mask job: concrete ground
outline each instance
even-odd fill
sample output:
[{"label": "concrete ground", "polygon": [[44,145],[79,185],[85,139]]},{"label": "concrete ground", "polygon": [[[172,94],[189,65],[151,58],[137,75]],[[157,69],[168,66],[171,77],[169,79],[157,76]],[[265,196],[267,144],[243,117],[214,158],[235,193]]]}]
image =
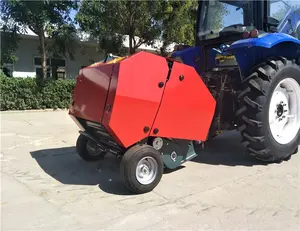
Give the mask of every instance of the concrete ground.
[{"label": "concrete ground", "polygon": [[300,230],[300,154],[294,155],[289,161],[278,164],[264,165],[243,154],[243,148],[240,143],[240,136],[236,133],[230,133],[212,140],[205,152],[199,152],[199,156],[176,171],[164,174],[161,182],[153,192],[141,195],[130,195],[124,187],[119,177],[119,161],[113,156],[108,156],[102,161],[87,164],[79,158],[74,147],[78,133],[78,129],[65,110],[59,112],[39,112],[1,113],[1,120],[1,222],[2,230],[143,230],[282,230],[296,231]]}]

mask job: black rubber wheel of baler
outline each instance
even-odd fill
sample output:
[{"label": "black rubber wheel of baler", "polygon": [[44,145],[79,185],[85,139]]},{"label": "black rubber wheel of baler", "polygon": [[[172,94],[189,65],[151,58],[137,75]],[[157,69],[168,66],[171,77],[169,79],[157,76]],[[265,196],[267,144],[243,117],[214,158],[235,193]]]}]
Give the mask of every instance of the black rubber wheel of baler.
[{"label": "black rubber wheel of baler", "polygon": [[[149,192],[153,190],[159,183],[162,177],[164,168],[162,157],[160,153],[151,146],[146,144],[138,144],[128,149],[122,157],[120,168],[120,173],[123,181],[127,189],[131,192],[136,194],[140,194]],[[157,170],[156,175],[153,181],[148,184],[143,184],[139,182],[136,176],[136,170],[138,166],[139,161],[146,157],[150,158],[155,161],[157,166]]]},{"label": "black rubber wheel of baler", "polygon": [[103,159],[106,154],[105,152],[100,152],[100,150],[97,154],[91,153],[89,152],[88,147],[87,148],[89,142],[94,142],[90,140],[85,136],[81,134],[80,134],[77,140],[76,145],[76,150],[78,154],[83,160],[91,162],[92,161],[96,161],[102,159]]},{"label": "black rubber wheel of baler", "polygon": [[239,96],[240,108],[237,112],[238,121],[239,125],[238,129],[242,136],[242,143],[247,149],[247,154],[255,157],[260,160],[267,162],[279,162],[289,159],[291,155],[295,153],[300,142],[300,130],[292,141],[284,145],[277,142],[272,136],[269,124],[269,106],[273,92],[280,81],[286,78],[287,76],[294,79],[300,84],[300,67],[295,60],[288,60],[285,58],[280,57],[278,58],[270,59],[266,62],[256,67],[246,82],[243,90]]}]

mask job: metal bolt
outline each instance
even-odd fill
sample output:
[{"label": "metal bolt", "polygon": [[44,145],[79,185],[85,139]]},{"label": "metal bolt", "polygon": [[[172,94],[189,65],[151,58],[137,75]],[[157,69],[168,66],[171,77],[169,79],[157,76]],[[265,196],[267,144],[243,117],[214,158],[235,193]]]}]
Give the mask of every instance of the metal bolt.
[{"label": "metal bolt", "polygon": [[163,82],[159,82],[158,87],[161,88],[165,85],[164,84]]},{"label": "metal bolt", "polygon": [[156,127],[153,131],[154,134],[157,134],[159,131],[158,127],[157,129]]},{"label": "metal bolt", "polygon": [[149,131],[149,127],[147,126],[145,126],[144,129],[144,133],[147,133]]},{"label": "metal bolt", "polygon": [[182,75],[181,76],[180,74],[179,79],[181,82],[184,78],[184,76]]}]

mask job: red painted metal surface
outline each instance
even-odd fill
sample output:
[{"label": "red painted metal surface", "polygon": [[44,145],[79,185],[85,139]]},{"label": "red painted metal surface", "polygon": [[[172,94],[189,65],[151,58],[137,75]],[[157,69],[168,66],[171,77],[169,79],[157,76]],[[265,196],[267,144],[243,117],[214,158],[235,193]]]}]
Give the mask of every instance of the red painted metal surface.
[{"label": "red painted metal surface", "polygon": [[[110,112],[105,112],[102,123],[120,144],[127,148],[140,140],[148,136],[156,115],[161,99],[164,87],[160,88],[158,86],[160,82],[165,83],[169,69],[165,58],[146,52],[140,52],[120,62],[114,69],[111,82],[107,103],[112,106]],[[148,132],[143,131],[146,126],[150,127]]]},{"label": "red painted metal surface", "polygon": [[107,95],[113,67],[113,64],[109,64],[105,65],[92,67],[88,67],[81,69],[79,74],[77,78],[76,86],[73,93],[73,100],[72,105],[69,110],[69,114],[78,117],[88,120],[97,122],[101,123],[102,119]]},{"label": "red painted metal surface", "polygon": [[[197,140],[206,141],[208,133],[214,114],[216,104],[215,100],[193,67],[188,66],[178,62],[174,62],[169,80],[166,84],[161,104],[156,118],[151,131],[151,136],[156,136],[174,138],[192,140]],[[156,127],[160,131],[156,134],[153,132]],[[180,75],[184,76],[184,78],[181,82]]]}]

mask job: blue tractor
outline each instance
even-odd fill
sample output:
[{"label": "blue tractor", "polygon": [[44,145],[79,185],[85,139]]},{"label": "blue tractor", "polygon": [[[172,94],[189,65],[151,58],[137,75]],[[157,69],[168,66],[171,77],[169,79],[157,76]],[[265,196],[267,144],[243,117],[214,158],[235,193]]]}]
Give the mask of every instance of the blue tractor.
[{"label": "blue tractor", "polygon": [[300,12],[300,2],[296,2],[292,8],[286,1],[278,0],[241,1],[237,0],[226,1],[212,0],[199,1],[196,31],[196,46],[177,50],[172,54],[172,58],[194,67],[216,100],[217,104],[214,119],[208,136],[212,138],[223,132],[236,129],[241,133],[242,142],[246,149],[248,154],[266,162],[279,162],[290,158],[292,154],[297,153],[300,140]]}]

